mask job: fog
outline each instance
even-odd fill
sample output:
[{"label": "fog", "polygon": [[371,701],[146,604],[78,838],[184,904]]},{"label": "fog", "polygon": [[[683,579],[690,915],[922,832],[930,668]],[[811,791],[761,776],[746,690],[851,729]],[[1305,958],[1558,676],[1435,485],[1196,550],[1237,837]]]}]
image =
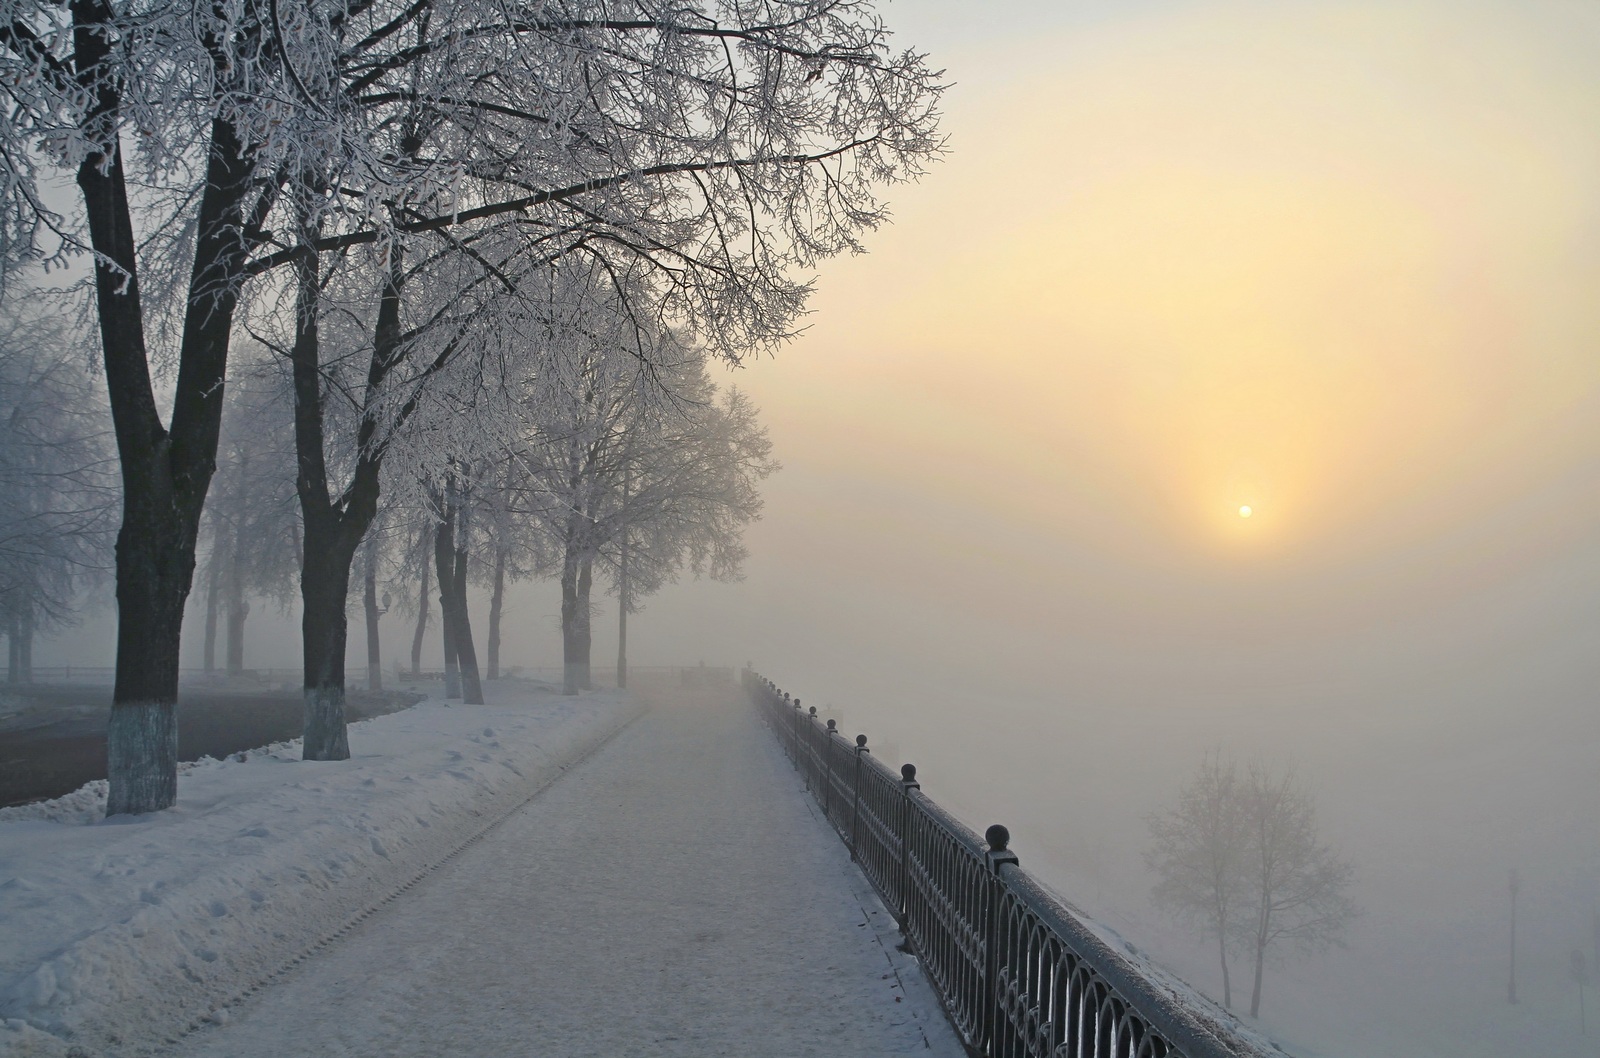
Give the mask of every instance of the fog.
[{"label": "fog", "polygon": [[[1212,994],[1221,995],[1210,944],[1152,908],[1146,816],[1170,803],[1208,749],[1296,767],[1316,793],[1326,835],[1356,867],[1354,895],[1364,912],[1338,950],[1274,963],[1267,976],[1262,1022],[1301,1055],[1600,1054],[1600,1027],[1581,1037],[1568,953],[1593,948],[1600,905],[1600,161],[1600,11],[1581,2],[1196,3],[968,4],[905,0],[886,12],[901,37],[949,68],[948,155],[923,183],[894,190],[895,219],[860,256],[823,267],[807,332],[781,353],[720,377],[755,397],[784,468],[767,483],[742,582],[671,585],[628,625],[632,664],[751,664],[893,760],[917,763],[925,791],[977,827],[1004,821],[1026,869]],[[537,581],[512,588],[506,614],[505,665],[559,665],[559,589]],[[247,668],[297,666],[297,617],[258,602],[250,618]],[[109,615],[37,648],[35,664],[111,664]],[[1506,1003],[1508,870],[1520,871],[1517,1006]],[[383,618],[385,665],[409,653],[411,622],[397,610]],[[615,656],[614,600],[604,599],[595,630],[596,666]],[[354,685],[365,651],[353,622],[349,672]],[[198,636],[186,629],[185,664],[198,664]]]},{"label": "fog", "polygon": [[[1025,866],[1216,996],[1222,990],[1211,947],[1151,909],[1145,814],[1169,804],[1208,748],[1297,766],[1316,791],[1327,835],[1355,863],[1359,919],[1341,951],[1285,959],[1268,972],[1262,1016],[1296,1051],[1347,1055],[1597,1054],[1596,1029],[1581,1037],[1569,952],[1591,952],[1600,881],[1600,403],[1596,281],[1600,279],[1600,78],[1592,61],[1600,22],[1580,4],[1077,5],[1066,15],[1026,7],[984,26],[951,10],[904,4],[905,34],[936,49],[953,76],[950,158],[926,183],[897,196],[897,220],[863,257],[824,272],[811,331],[790,354],[745,372],[783,460],[740,588],[662,598],[645,620],[718,631],[707,638],[869,737],[880,755],[917,762],[925,789],[976,826],[1006,822]],[[1507,1004],[1507,873],[1519,869],[1518,1006]]]}]

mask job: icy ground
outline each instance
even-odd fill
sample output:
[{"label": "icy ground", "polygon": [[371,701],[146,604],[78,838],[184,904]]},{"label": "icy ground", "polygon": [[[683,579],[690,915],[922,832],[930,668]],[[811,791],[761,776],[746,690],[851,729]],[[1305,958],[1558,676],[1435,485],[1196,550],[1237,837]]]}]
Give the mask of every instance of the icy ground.
[{"label": "icy ground", "polygon": [[[284,751],[243,765],[207,765],[183,776],[184,807],[155,823],[79,826],[0,824],[3,1016],[77,1034],[89,1054],[409,1056],[466,1055],[961,1055],[961,1050],[913,961],[894,949],[899,936],[748,706],[729,691],[661,704],[532,798],[542,781],[628,720],[630,704],[614,696],[498,702],[480,710],[430,704],[353,730],[358,759],[343,765],[288,765]],[[185,1001],[116,993],[152,963]],[[418,729],[409,748],[383,746],[373,726],[410,719]],[[448,835],[425,865],[389,866],[444,830]],[[12,1043],[31,1038],[65,1054],[59,1041],[13,1021]],[[307,914],[320,921],[287,944],[272,935]],[[294,910],[269,929],[243,926],[276,905]],[[50,1000],[36,970],[42,953],[57,967]],[[174,1035],[204,1019],[174,1044],[146,1046],[158,1024]],[[77,949],[91,950],[101,966],[75,977]],[[426,868],[497,820],[503,821],[433,871]],[[225,773],[256,770],[247,792]],[[271,884],[236,881],[237,874],[272,875]],[[97,835],[144,830],[144,836],[119,841]],[[147,876],[130,883],[115,871],[131,867]],[[105,878],[121,897],[94,896]],[[337,897],[346,908],[337,915],[319,910]],[[120,1016],[126,1043],[109,1041]],[[187,863],[162,863],[161,847]]]}]

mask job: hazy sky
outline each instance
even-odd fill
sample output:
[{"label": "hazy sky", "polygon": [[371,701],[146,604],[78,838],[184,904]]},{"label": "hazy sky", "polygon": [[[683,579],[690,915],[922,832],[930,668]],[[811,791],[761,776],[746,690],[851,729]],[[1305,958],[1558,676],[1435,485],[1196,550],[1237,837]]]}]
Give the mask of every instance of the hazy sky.
[{"label": "hazy sky", "polygon": [[1600,8],[1576,3],[1117,3],[1065,5],[892,3],[888,18],[950,70],[949,157],[920,185],[894,194],[896,222],[871,241],[871,253],[824,269],[808,334],[774,361],[755,364],[738,379],[762,403],[787,469],[773,484],[746,591],[786,610],[830,610],[833,592],[1071,631],[1086,625],[1142,633],[1347,628],[1400,612],[1424,612],[1594,538],[1600,357],[1600,135]]}]

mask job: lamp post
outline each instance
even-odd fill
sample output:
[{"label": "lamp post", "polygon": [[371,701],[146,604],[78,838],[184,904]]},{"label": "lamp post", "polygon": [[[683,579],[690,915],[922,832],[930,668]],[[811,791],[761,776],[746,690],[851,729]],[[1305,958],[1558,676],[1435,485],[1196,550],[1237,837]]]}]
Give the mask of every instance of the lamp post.
[{"label": "lamp post", "polygon": [[1509,973],[1508,982],[1508,1002],[1513,1005],[1517,1004],[1515,972],[1516,937],[1516,900],[1520,886],[1520,882],[1517,870],[1512,868],[1509,874],[1510,922]]}]

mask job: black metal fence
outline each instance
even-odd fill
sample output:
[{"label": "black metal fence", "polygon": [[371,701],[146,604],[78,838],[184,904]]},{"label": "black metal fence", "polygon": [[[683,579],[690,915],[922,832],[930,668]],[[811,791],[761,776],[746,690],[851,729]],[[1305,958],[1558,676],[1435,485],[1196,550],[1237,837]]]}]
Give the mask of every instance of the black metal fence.
[{"label": "black metal fence", "polygon": [[1058,901],[1019,867],[1005,826],[991,826],[982,838],[919,791],[914,765],[904,765],[898,776],[869,753],[865,734],[849,741],[836,727],[747,668],[742,683],[868,879],[895,916],[971,1053],[995,1058],[1282,1058],[1282,1052],[1176,981],[1130,957],[1097,934],[1082,915]]}]

